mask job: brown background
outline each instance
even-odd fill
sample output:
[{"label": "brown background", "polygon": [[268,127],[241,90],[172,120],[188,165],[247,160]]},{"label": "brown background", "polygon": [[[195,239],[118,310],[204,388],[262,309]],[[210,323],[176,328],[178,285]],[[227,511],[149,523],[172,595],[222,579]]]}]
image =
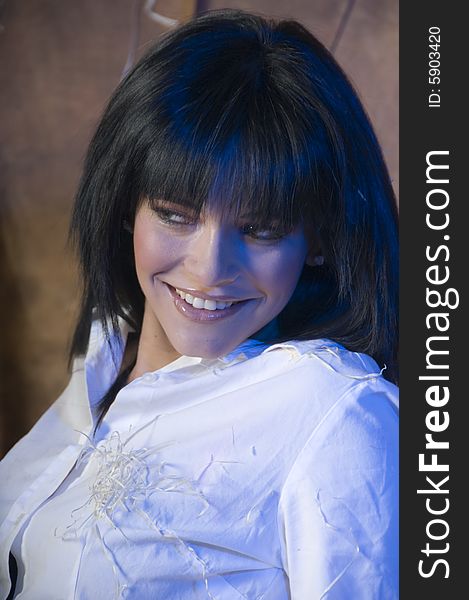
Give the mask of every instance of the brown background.
[{"label": "brown background", "polygon": [[[76,263],[67,246],[67,231],[72,202],[87,144],[107,99],[119,81],[127,56],[132,32],[139,21],[141,26],[138,47],[138,56],[165,28],[138,11],[140,0],[6,0],[0,3],[0,324],[1,343],[0,350],[0,455],[28,430],[59,394],[68,381],[66,355],[78,304],[78,287]],[[281,0],[209,1],[196,3],[189,0],[162,0],[154,7],[160,14],[177,19],[187,18],[195,11],[226,7],[241,8],[277,17],[291,17],[299,20],[328,46],[354,82],[371,117],[382,145],[396,191],[398,182],[398,0],[291,0],[286,8]]]}]

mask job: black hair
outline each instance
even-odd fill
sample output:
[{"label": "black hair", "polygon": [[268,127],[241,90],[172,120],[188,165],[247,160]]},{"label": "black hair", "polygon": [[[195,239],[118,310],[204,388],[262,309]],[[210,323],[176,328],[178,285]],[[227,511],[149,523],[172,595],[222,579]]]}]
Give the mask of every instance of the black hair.
[{"label": "black hair", "polygon": [[118,86],[106,109],[89,147],[71,221],[71,237],[78,249],[84,284],[82,306],[71,347],[70,359],[86,352],[92,318],[100,319],[108,341],[112,329],[118,333],[118,315],[125,319],[139,336],[143,317],[144,297],[136,277],[131,230],[135,214],[142,199],[163,199],[185,205],[198,212],[206,205],[234,216],[248,208],[262,223],[274,220],[287,230],[304,218],[312,222],[320,241],[323,266],[305,266],[293,296],[278,317],[278,330],[272,343],[292,339],[331,338],[353,351],[365,352],[387,368],[383,375],[397,383],[398,239],[397,208],[389,177],[376,136],[354,89],[332,55],[308,30],[294,20],[272,20],[245,11],[224,9],[203,14],[162,36]]}]

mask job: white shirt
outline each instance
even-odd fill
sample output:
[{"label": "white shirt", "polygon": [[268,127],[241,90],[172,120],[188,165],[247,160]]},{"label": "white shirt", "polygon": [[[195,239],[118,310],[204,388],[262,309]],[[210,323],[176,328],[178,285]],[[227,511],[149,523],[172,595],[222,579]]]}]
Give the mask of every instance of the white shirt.
[{"label": "white shirt", "polygon": [[115,364],[97,321],[93,324],[87,356],[75,361],[71,381],[61,396],[0,464],[1,495],[0,504],[0,596],[5,599],[9,591],[8,554],[12,550],[20,568],[15,598],[26,600],[202,599],[237,600],[394,600],[398,598],[398,439],[397,388],[385,380],[371,357],[349,351],[329,340],[295,341],[269,346],[249,339],[225,357],[213,360],[182,356],[155,373],[148,373],[122,388],[92,440],[95,406],[117,374],[128,329],[122,321],[122,338],[113,340]]}]

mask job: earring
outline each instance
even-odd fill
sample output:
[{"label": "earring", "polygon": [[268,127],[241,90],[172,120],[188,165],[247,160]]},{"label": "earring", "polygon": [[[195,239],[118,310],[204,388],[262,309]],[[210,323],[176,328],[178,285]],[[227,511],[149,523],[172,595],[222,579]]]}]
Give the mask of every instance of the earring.
[{"label": "earring", "polygon": [[316,255],[313,259],[311,264],[313,265],[311,266],[322,266],[324,263],[324,256],[320,255]]}]

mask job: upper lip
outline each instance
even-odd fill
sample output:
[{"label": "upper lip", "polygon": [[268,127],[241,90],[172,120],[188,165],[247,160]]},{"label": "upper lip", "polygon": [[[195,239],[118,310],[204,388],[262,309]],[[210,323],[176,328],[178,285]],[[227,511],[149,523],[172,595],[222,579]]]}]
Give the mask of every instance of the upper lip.
[{"label": "upper lip", "polygon": [[176,286],[171,286],[171,284],[167,284],[174,288],[196,297],[207,300],[213,300],[221,302],[239,302],[244,300],[244,299],[229,297],[231,296],[217,295],[209,295],[194,289],[187,289],[182,287]]}]

